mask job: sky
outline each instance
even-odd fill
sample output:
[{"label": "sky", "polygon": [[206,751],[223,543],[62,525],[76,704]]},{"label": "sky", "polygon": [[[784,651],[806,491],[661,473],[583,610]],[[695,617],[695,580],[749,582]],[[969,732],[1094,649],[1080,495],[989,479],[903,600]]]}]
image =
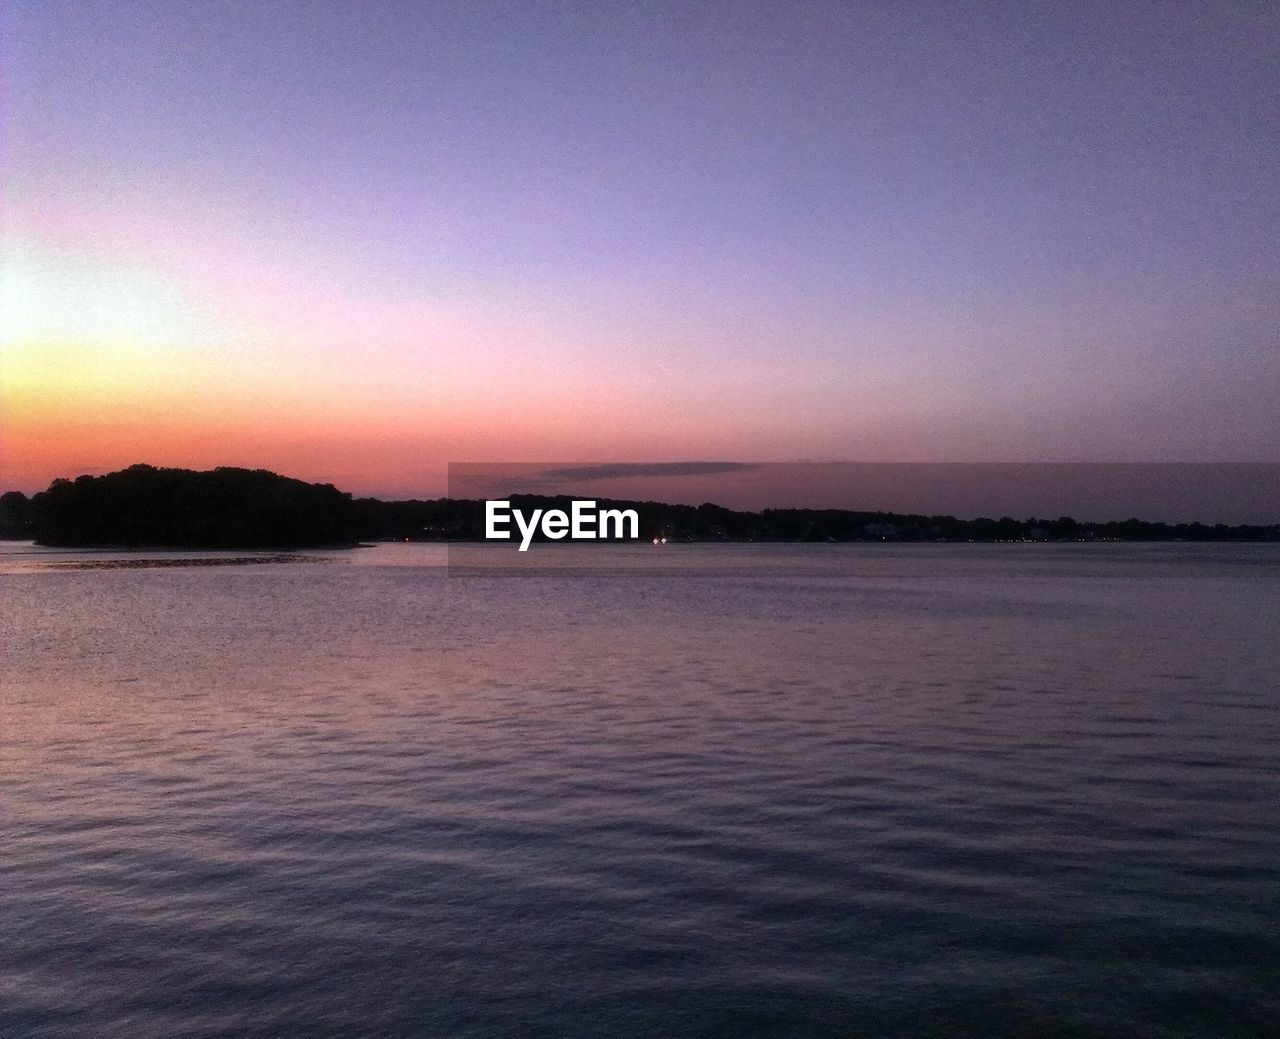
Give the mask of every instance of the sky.
[{"label": "sky", "polygon": [[497,461],[1280,462],[1280,6],[1267,3],[499,3],[0,0],[0,487],[36,491],[53,479],[133,464],[264,467],[365,494],[403,496],[440,491],[448,463]]}]

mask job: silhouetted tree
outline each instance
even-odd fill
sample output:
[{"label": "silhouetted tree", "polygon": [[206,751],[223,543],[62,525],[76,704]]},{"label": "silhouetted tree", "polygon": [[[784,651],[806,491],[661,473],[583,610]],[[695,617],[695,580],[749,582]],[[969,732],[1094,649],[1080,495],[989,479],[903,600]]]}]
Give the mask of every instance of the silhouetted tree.
[{"label": "silhouetted tree", "polygon": [[21,491],[10,491],[0,494],[0,539],[26,539],[31,537],[32,518],[30,500]]},{"label": "silhouetted tree", "polygon": [[356,536],[351,496],[328,485],[311,484],[262,470],[220,468],[205,472],[137,465],[105,476],[82,476],[73,481],[58,480],[31,500],[33,535],[42,544],[65,546],[96,546],[234,548],[292,548],[354,544]]}]

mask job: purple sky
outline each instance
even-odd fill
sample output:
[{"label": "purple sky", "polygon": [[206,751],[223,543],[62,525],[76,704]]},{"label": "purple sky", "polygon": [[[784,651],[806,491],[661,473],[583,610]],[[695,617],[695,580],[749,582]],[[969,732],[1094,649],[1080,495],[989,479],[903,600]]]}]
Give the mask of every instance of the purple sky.
[{"label": "purple sky", "polygon": [[3,253],[7,273],[6,482],[38,485],[69,467],[153,462],[262,464],[376,493],[410,491],[449,460],[833,459],[875,461],[1280,461],[1280,6],[1273,3],[552,4],[4,0]]}]

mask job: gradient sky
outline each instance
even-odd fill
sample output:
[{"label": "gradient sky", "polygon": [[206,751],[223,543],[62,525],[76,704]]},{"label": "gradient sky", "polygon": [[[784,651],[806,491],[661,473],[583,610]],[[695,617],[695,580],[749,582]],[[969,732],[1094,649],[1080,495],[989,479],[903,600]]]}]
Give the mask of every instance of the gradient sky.
[{"label": "gradient sky", "polygon": [[440,489],[446,462],[495,460],[1280,461],[1280,7],[1272,3],[656,4],[3,0],[0,486],[36,490],[52,478],[132,464],[263,466],[363,493],[410,494]]}]

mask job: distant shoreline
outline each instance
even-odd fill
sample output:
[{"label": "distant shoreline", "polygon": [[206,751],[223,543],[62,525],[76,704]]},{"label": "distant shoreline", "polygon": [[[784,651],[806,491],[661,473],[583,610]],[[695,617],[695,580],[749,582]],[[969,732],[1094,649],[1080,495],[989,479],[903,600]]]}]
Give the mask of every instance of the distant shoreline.
[{"label": "distant shoreline", "polygon": [[[379,542],[484,543],[484,499],[386,500],[354,497],[327,484],[312,484],[266,471],[229,468],[199,471],[137,465],[114,473],[57,481],[30,498],[16,491],[0,495],[0,540],[32,541],[40,547],[124,551],[249,551],[348,550]],[[840,509],[765,509],[758,512],[733,510],[709,503],[697,506],[600,498],[600,506],[636,509],[640,518],[640,541],[754,543],[955,543],[1280,542],[1280,524],[1174,524],[1139,520],[1079,521],[1067,516],[962,520],[954,517]],[[513,507],[566,510],[575,498],[567,495],[509,495]]]}]

